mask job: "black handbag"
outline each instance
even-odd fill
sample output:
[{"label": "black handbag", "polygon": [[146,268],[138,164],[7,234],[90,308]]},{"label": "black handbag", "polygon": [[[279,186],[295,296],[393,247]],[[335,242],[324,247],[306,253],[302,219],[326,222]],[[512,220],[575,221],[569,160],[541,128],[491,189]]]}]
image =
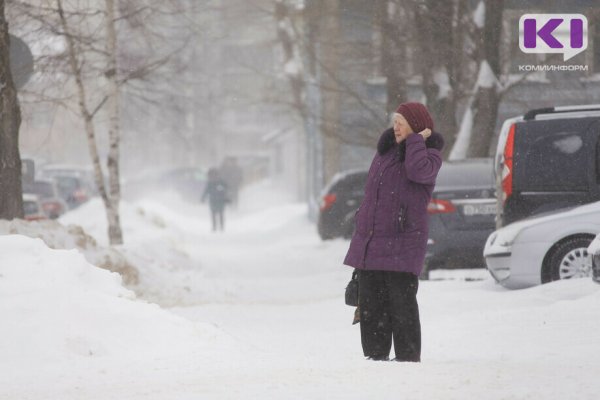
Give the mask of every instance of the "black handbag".
[{"label": "black handbag", "polygon": [[352,275],[352,277],[345,290],[345,304],[351,306],[358,307],[358,300],[359,296],[358,295],[359,291],[358,276],[358,271],[355,269]]}]

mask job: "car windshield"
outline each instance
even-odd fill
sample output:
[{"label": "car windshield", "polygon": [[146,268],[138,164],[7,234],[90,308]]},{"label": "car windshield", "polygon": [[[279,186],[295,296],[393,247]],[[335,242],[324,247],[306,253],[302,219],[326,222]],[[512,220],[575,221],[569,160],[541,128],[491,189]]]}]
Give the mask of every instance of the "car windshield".
[{"label": "car windshield", "polygon": [[58,176],[54,178],[57,184],[58,189],[62,196],[69,196],[75,191],[80,188],[80,183],[78,179],[74,177]]},{"label": "car windshield", "polygon": [[54,192],[52,184],[49,182],[42,182],[36,181],[38,182],[34,182],[33,189],[34,193],[38,195],[41,198],[50,198],[54,197]]}]

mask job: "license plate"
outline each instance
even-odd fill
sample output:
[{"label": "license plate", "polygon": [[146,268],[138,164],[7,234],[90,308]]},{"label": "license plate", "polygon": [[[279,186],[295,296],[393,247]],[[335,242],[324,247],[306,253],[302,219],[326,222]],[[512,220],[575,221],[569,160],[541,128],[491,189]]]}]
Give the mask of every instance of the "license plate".
[{"label": "license plate", "polygon": [[496,214],[497,204],[493,203],[494,204],[471,204],[463,205],[463,214],[467,216],[482,215],[492,215]]}]

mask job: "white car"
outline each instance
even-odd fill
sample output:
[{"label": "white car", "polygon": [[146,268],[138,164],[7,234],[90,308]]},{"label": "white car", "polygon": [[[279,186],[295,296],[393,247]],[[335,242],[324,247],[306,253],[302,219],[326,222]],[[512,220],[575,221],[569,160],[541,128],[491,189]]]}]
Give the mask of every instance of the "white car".
[{"label": "white car", "polygon": [[507,288],[516,289],[529,287],[557,280],[591,276],[592,261],[587,249],[594,238],[600,231],[600,201],[582,206],[526,219],[508,225],[495,231],[488,237],[484,251],[487,268],[496,281]]}]

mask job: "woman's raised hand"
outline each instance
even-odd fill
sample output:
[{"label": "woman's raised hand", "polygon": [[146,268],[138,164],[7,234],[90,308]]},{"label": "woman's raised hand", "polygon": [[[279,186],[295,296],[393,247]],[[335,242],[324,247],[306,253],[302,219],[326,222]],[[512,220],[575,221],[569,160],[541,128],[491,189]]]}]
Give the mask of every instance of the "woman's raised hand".
[{"label": "woman's raised hand", "polygon": [[427,139],[432,133],[431,129],[427,128],[422,131],[418,133],[422,136],[423,136],[424,139]]}]

